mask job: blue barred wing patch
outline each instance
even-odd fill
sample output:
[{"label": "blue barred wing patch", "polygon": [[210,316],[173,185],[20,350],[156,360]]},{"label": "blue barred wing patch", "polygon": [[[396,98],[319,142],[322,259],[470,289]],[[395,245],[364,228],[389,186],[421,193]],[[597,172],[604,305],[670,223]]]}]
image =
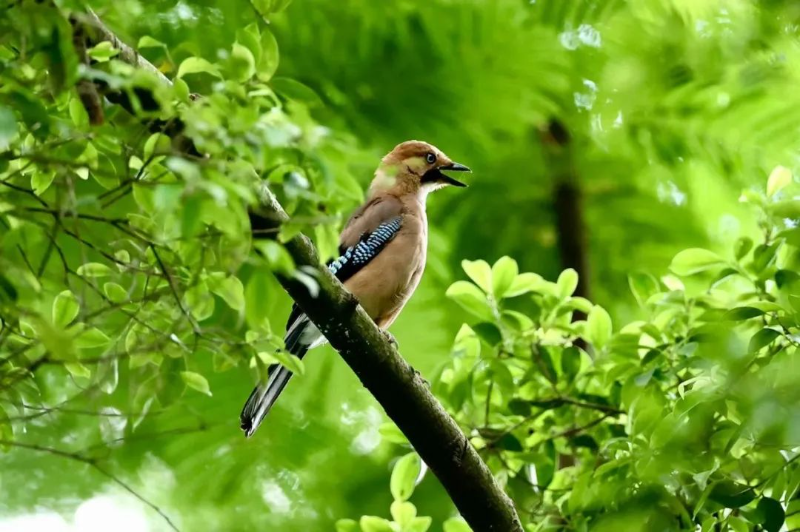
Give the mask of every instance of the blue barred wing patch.
[{"label": "blue barred wing patch", "polygon": [[[328,264],[328,270],[342,282],[350,278],[380,253],[383,248],[395,237],[402,224],[402,218],[398,216],[387,221],[378,226],[375,230],[362,236],[358,243],[346,249],[342,255]],[[303,315],[299,307],[294,303],[287,324],[287,329],[291,328],[295,321]]]},{"label": "blue barred wing patch", "polygon": [[340,257],[329,264],[328,269],[342,282],[351,277],[378,255],[388,242],[392,240],[401,227],[402,219],[398,216],[383,223],[370,233],[364,235],[358,243],[348,248]]}]

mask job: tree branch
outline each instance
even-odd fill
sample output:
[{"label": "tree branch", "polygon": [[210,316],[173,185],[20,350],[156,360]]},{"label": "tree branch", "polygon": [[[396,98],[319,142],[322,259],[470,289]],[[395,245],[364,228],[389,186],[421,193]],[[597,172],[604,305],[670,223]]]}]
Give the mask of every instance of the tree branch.
[{"label": "tree branch", "polygon": [[[277,279],[306,314],[323,333],[412,444],[422,459],[440,480],[460,512],[475,532],[522,532],[522,527],[513,503],[496,482],[492,474],[459,427],[430,392],[426,383],[412,367],[403,359],[354,298],[332,274],[321,264],[315,248],[307,237],[300,234],[285,244],[297,267],[314,275],[319,285],[319,294],[312,295],[305,284],[293,276],[279,275]],[[260,202],[252,214],[253,229],[259,233],[272,233],[290,218],[266,186],[262,183],[258,190]],[[114,36],[94,14],[90,12],[87,21],[97,32],[86,32],[110,43],[120,50],[119,59],[154,73],[165,83],[171,83],[157,69]],[[182,148],[189,153],[197,153],[194,146],[186,145]],[[178,126],[167,133],[180,133]]]}]

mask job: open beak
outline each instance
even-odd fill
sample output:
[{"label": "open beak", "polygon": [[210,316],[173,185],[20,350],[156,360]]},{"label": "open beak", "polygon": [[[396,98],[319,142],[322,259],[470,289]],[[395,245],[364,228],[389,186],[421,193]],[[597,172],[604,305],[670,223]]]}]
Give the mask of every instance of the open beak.
[{"label": "open beak", "polygon": [[[449,171],[470,172],[472,171],[466,166],[455,162],[450,163],[450,164],[439,167],[439,170]],[[444,182],[448,184],[459,187],[467,187],[468,185],[450,176],[445,174],[441,174],[443,183]]]}]

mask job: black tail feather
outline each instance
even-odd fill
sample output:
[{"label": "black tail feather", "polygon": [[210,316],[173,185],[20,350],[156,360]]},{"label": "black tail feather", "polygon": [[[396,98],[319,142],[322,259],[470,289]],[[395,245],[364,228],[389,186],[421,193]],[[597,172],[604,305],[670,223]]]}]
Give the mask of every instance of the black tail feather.
[{"label": "black tail feather", "polygon": [[[293,373],[281,365],[275,364],[268,367],[268,378],[266,382],[255,387],[246,402],[240,416],[240,425],[246,436],[250,437],[258,428],[288,383]],[[295,326],[290,327],[285,339],[286,350],[302,359],[308,350],[308,346],[301,343],[302,336],[310,321],[304,316],[300,316]]]}]

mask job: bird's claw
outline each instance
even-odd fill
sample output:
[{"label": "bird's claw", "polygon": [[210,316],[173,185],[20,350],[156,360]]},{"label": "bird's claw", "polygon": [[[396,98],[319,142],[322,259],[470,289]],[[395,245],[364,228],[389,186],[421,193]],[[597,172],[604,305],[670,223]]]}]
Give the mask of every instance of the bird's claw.
[{"label": "bird's claw", "polygon": [[415,376],[416,377],[420,379],[425,385],[426,387],[430,388],[430,382],[422,376],[421,372],[412,367],[411,368]]},{"label": "bird's claw", "polygon": [[388,339],[389,343],[393,345],[395,348],[399,348],[399,344],[393,334],[388,331],[384,330],[382,330],[383,335]]}]

